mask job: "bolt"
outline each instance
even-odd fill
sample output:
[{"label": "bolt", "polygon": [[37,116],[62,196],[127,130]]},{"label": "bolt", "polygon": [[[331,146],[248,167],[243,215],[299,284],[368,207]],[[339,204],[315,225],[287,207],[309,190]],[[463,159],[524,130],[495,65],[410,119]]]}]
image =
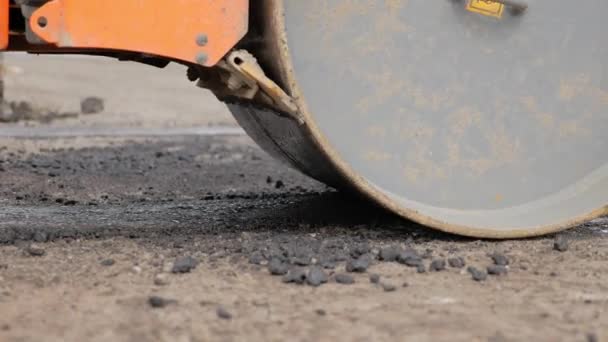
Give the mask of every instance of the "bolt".
[{"label": "bolt", "polygon": [[205,46],[208,42],[208,36],[205,34],[199,34],[196,39],[196,42],[198,46]]},{"label": "bolt", "polygon": [[201,65],[203,65],[207,62],[208,58],[208,56],[206,53],[202,52],[201,52],[197,54],[196,58],[196,62]]},{"label": "bolt", "polygon": [[43,16],[41,16],[37,19],[37,23],[39,27],[44,28],[47,26],[48,22],[47,18]]}]

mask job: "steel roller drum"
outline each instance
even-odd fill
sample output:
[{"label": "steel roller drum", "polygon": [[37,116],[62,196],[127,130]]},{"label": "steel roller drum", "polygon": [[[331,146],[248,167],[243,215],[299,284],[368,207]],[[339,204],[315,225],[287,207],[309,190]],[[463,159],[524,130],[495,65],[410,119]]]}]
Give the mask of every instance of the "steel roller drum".
[{"label": "steel roller drum", "polygon": [[307,122],[304,126],[253,105],[237,104],[229,105],[237,120],[264,149],[307,174],[339,188],[354,189],[401,216],[443,231],[478,237],[503,238],[533,236],[564,229],[606,213],[608,198],[608,25],[608,2],[604,0],[577,2],[562,0],[529,0],[523,13],[503,4],[482,2],[480,11],[475,6],[478,1],[461,0],[410,1],[317,0],[273,0],[262,5],[265,42],[255,53],[266,72],[297,100]]}]

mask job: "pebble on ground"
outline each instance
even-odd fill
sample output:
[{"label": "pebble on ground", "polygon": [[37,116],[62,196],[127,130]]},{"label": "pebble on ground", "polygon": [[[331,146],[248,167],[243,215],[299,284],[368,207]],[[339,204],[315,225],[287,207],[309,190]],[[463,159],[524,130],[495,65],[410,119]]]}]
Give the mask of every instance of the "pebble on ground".
[{"label": "pebble on ground", "polygon": [[46,253],[46,251],[42,248],[36,245],[31,244],[33,245],[28,246],[26,250],[26,251],[29,255],[38,257],[40,256],[44,256]]},{"label": "pebble on ground", "polygon": [[436,259],[431,262],[429,269],[432,271],[438,272],[441,271],[445,270],[446,266],[445,260],[441,259]]},{"label": "pebble on ground", "polygon": [[457,257],[452,257],[448,259],[448,263],[450,267],[455,268],[462,268],[466,265],[465,264],[464,258],[463,258],[459,256]]},{"label": "pebble on ground", "polygon": [[369,267],[371,262],[371,258],[367,255],[363,255],[359,257],[358,258],[349,260],[346,265],[346,271],[349,272],[353,272],[362,273],[366,271]]},{"label": "pebble on ground", "polygon": [[352,284],[355,282],[354,278],[350,275],[342,273],[340,273],[335,275],[335,281],[340,284],[345,284],[347,285]]},{"label": "pebble on ground", "polygon": [[315,287],[327,282],[328,280],[328,276],[325,272],[322,267],[318,266],[314,266],[309,269],[308,274],[306,278],[308,284]]},{"label": "pebble on ground", "polygon": [[271,275],[277,275],[275,276],[284,275],[288,273],[288,264],[284,262],[278,258],[272,258],[268,264],[268,269]]},{"label": "pebble on ground", "polygon": [[189,256],[185,256],[187,257],[180,257],[176,259],[173,265],[172,269],[172,273],[188,273],[195,269],[198,264],[197,260]]},{"label": "pebble on ground", "polygon": [[506,266],[500,265],[491,265],[487,267],[487,273],[491,275],[498,275],[498,276],[507,274],[508,272],[508,270]]},{"label": "pebble on ground", "polygon": [[216,313],[219,319],[229,320],[232,319],[233,316],[232,315],[227,309],[221,306],[217,308]]},{"label": "pebble on ground", "polygon": [[148,299],[148,303],[151,307],[156,308],[163,308],[171,304],[173,304],[177,303],[177,301],[172,299],[168,299],[158,296],[150,296]]},{"label": "pebble on ground", "polygon": [[291,269],[284,275],[283,280],[284,283],[288,283],[303,284],[306,282],[307,278],[307,273],[306,269],[297,267]]},{"label": "pebble on ground", "polygon": [[402,252],[401,248],[397,246],[389,246],[381,249],[379,253],[379,257],[381,261],[391,262],[396,261],[399,256]]},{"label": "pebble on ground", "polygon": [[380,279],[380,275],[376,274],[371,274],[369,278],[371,283],[375,284],[379,283]]},{"label": "pebble on ground", "polygon": [[487,273],[483,271],[477,269],[477,268],[471,266],[467,268],[467,270],[471,275],[473,280],[478,281],[485,281],[487,277]]},{"label": "pebble on ground", "polygon": [[507,266],[509,264],[509,260],[507,256],[501,253],[494,253],[491,257],[495,265],[503,266]]},{"label": "pebble on ground", "polygon": [[553,247],[555,251],[564,252],[568,250],[569,246],[568,240],[565,238],[561,236],[559,236],[555,239]]},{"label": "pebble on ground", "polygon": [[81,113],[86,114],[96,114],[102,112],[104,109],[104,100],[98,97],[87,97],[81,101]]},{"label": "pebble on ground", "polygon": [[158,273],[154,278],[154,284],[158,286],[164,286],[169,284],[169,278],[167,274],[163,273]]},{"label": "pebble on ground", "polygon": [[260,265],[266,260],[263,255],[260,251],[256,251],[250,255],[249,259],[249,263],[251,264]]},{"label": "pebble on ground", "polygon": [[422,258],[418,252],[410,248],[404,251],[398,256],[397,260],[398,262],[406,265],[412,267],[418,267],[422,262]]},{"label": "pebble on ground", "polygon": [[396,291],[396,287],[397,288],[394,284],[383,282],[381,285],[384,291],[387,292],[391,292]]},{"label": "pebble on ground", "polygon": [[106,266],[107,267],[111,266],[115,264],[115,260],[113,259],[105,259],[100,262],[100,263],[102,266]]}]

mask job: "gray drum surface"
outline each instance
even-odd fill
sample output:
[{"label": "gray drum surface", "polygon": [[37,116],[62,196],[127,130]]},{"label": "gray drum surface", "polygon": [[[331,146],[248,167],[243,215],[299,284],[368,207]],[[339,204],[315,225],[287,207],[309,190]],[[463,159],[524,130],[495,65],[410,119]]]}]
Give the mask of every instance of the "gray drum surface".
[{"label": "gray drum surface", "polygon": [[530,0],[528,10],[518,16],[505,8],[500,19],[466,10],[467,1],[451,0],[440,1],[272,0],[276,11],[284,11],[284,24],[289,59],[280,69],[292,83],[285,84],[306,112],[311,138],[335,165],[337,170],[360,190],[390,209],[408,218],[445,230],[474,236],[509,237],[534,235],[564,228],[603,213],[608,200],[608,112],[608,42],[604,33],[608,31],[608,1],[592,0],[581,3],[562,0]]}]

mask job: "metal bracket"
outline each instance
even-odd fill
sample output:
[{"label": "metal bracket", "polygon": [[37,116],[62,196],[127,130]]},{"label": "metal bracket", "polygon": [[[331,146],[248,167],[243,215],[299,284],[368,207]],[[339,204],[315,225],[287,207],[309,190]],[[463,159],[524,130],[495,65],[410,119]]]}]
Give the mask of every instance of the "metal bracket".
[{"label": "metal bracket", "polygon": [[90,1],[86,0],[51,0],[33,12],[29,19],[32,30],[47,43],[55,45],[60,48],[117,50],[139,52],[198,64],[207,67],[214,66],[248,32],[249,8],[249,0],[185,0],[181,1],[151,0]]},{"label": "metal bracket", "polygon": [[0,0],[0,50],[3,50],[7,48],[9,41],[9,0]]},{"label": "metal bracket", "polygon": [[245,50],[236,50],[227,55],[225,59],[219,62],[217,66],[228,72],[224,82],[232,94],[245,99],[252,99],[255,97],[261,97],[264,102],[297,121],[300,124],[304,124],[304,120],[295,101],[273,81],[269,78],[266,75],[254,56]]}]

